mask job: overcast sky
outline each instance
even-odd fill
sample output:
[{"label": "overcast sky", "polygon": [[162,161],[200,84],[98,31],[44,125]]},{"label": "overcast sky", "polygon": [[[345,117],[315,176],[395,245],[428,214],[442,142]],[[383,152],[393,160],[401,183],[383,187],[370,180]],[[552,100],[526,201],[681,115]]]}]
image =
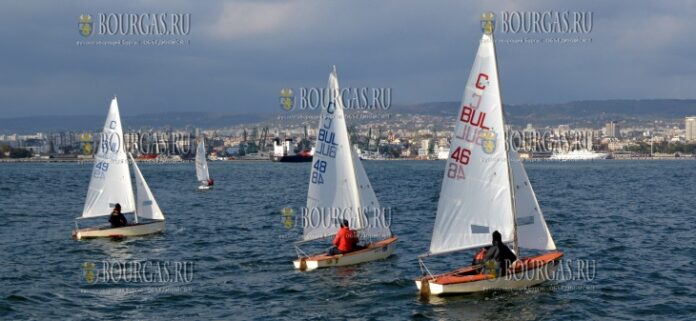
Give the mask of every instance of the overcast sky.
[{"label": "overcast sky", "polygon": [[[696,1],[562,1],[395,1],[150,1],[63,1],[3,1],[0,5],[0,117],[44,115],[103,114],[112,95],[117,93],[123,114],[130,115],[163,111],[272,112],[280,110],[278,99],[280,88],[324,86],[332,64],[337,66],[342,87],[391,87],[393,103],[400,104],[459,100],[480,38],[479,15],[484,11],[593,11],[592,33],[579,35],[567,34],[533,35],[496,33],[498,39],[533,37],[592,38],[591,44],[497,44],[497,50],[504,102],[512,104],[558,102],[586,99],[645,98],[695,98],[696,70]],[[76,46],[77,41],[129,39],[120,36],[92,36],[85,38],[78,34],[78,17],[82,14],[96,15],[101,12],[130,13],[191,13],[191,35],[178,38],[190,40],[190,45],[153,47],[143,46]],[[152,36],[131,39],[158,39]]]}]

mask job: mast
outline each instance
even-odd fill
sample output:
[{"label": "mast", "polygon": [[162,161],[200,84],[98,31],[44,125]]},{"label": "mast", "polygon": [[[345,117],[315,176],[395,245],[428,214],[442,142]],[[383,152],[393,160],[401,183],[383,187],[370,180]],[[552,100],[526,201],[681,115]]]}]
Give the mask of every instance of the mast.
[{"label": "mast", "polygon": [[[136,205],[133,214],[134,212],[134,221],[137,225],[138,223],[138,209],[137,211],[138,206]],[[135,161],[131,153],[127,153],[130,158],[130,160],[134,166],[136,166]],[[141,200],[135,200],[134,198],[133,203],[136,204],[137,204],[136,202]],[[132,186],[129,186],[129,188],[132,188]],[[136,180],[136,185],[137,183],[137,178]],[[134,174],[137,175],[137,172]],[[130,177],[130,172],[129,175]],[[137,186],[136,187],[137,189]]]},{"label": "mast", "polygon": [[[509,139],[505,124],[506,124],[505,113],[502,95],[500,95],[500,106],[503,125],[503,134],[506,151],[506,161],[508,176],[508,182],[510,189],[511,206],[512,210],[513,226],[513,250],[518,257],[520,256],[519,250],[517,230],[517,214],[515,198],[515,188],[513,180],[513,175],[510,164],[510,160],[509,149],[513,148]],[[499,88],[498,93],[502,92],[498,67],[497,53],[495,47],[494,36],[495,22],[495,14],[491,12],[482,13],[481,20],[482,26],[484,33],[489,34],[491,38],[496,71],[496,76],[498,80],[498,84]]]}]

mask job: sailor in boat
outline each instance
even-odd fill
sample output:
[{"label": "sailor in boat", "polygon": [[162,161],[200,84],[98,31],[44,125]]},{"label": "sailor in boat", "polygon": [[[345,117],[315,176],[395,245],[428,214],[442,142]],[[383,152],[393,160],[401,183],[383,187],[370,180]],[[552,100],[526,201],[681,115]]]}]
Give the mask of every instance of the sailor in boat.
[{"label": "sailor in boat", "polygon": [[214,184],[214,182],[212,178],[208,178],[207,183],[208,186],[213,186]]},{"label": "sailor in boat", "polygon": [[109,219],[110,224],[111,222],[111,227],[114,228],[122,227],[127,225],[127,220],[125,216],[121,213],[121,207],[119,203],[117,203],[114,208]]},{"label": "sailor in boat", "polygon": [[508,270],[513,264],[517,260],[517,256],[502,242],[502,236],[497,230],[492,233],[492,245],[486,249],[485,259],[482,261],[495,263],[498,267],[500,273],[497,275],[505,275]]},{"label": "sailor in boat", "polygon": [[344,254],[365,248],[358,245],[359,240],[356,232],[350,229],[348,220],[344,219],[340,223],[340,228],[334,239],[333,244],[334,246],[329,249],[328,255],[333,256],[333,255]]},{"label": "sailor in boat", "polygon": [[485,263],[485,260],[488,249],[489,251],[490,246],[482,248],[474,255],[472,262],[472,265],[477,265]]}]

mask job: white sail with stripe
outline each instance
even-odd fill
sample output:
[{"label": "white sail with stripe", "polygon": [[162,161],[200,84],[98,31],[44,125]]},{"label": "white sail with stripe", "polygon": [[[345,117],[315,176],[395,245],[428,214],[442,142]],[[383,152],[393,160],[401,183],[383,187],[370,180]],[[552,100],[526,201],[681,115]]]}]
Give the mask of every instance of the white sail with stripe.
[{"label": "white sail with stripe", "polygon": [[385,209],[381,207],[365,170],[360,159],[356,149],[352,148],[353,163],[355,166],[356,180],[358,188],[359,196],[362,207],[361,212],[364,217],[365,225],[361,238],[378,239],[384,239],[393,235],[390,229],[391,217],[386,215],[392,213],[385,213]]},{"label": "white sail with stripe", "polygon": [[518,244],[521,248],[543,250],[555,250],[556,246],[544,219],[543,214],[539,205],[535,194],[523,165],[518,155],[514,150],[510,150],[510,164],[513,178],[517,227]]},{"label": "white sail with stripe", "polygon": [[139,169],[138,165],[131,155],[129,154],[132,162],[135,175],[136,191],[136,213],[138,217],[157,220],[164,220],[164,216],[148,185]]}]

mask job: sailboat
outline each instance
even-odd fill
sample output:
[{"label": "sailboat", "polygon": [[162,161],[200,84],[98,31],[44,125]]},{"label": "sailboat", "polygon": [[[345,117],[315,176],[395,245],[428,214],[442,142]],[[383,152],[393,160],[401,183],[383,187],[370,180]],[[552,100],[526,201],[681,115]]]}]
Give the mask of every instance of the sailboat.
[{"label": "sailboat", "polygon": [[199,182],[198,189],[205,190],[212,188],[213,184],[213,180],[211,179],[209,174],[208,167],[206,159],[206,151],[204,143],[204,138],[201,138],[197,146],[195,161],[196,170],[197,178]]},{"label": "sailboat", "polygon": [[[511,289],[528,287],[544,282],[552,276],[563,255],[556,248],[524,168],[513,148],[506,150],[505,125],[493,35],[495,16],[491,13],[483,13],[482,18],[483,35],[467,82],[450,149],[443,180],[429,251],[419,257],[419,263],[424,275],[415,282],[422,296],[477,292],[496,289]],[[491,236],[494,231],[501,233],[503,242],[513,245],[512,249],[519,259],[506,271],[484,268],[480,265],[467,266],[442,274],[432,274],[424,262],[427,257],[486,247],[491,245]],[[520,248],[535,250],[543,254],[523,258],[520,254]]]},{"label": "sailboat", "polygon": [[[387,258],[393,253],[397,237],[393,235],[386,221],[384,209],[382,210],[355,148],[350,144],[340,92],[337,73],[334,65],[328,81],[328,102],[322,110],[319,123],[315,152],[313,156],[308,193],[306,211],[303,216],[304,220],[304,232],[302,240],[296,243],[298,259],[293,262],[295,268],[304,271],[320,268],[351,265]],[[339,219],[348,219],[350,228],[365,234],[359,238],[384,238],[378,241],[367,244],[365,248],[344,254],[332,255],[325,253],[307,255],[299,248],[299,244],[331,237],[336,234],[339,228]]]},{"label": "sailboat", "polygon": [[[138,236],[162,232],[164,228],[164,216],[149,187],[132,156],[126,154],[117,99],[114,97],[111,103],[95,158],[95,161],[82,214],[75,222],[75,229],[72,233],[73,238],[78,240],[89,238]],[[133,213],[133,222],[123,227],[113,228],[109,225],[85,228],[80,229],[77,220],[98,217],[109,216],[116,204],[120,204],[122,213]],[[128,158],[131,160],[135,177],[136,194],[134,196],[129,167]],[[141,218],[146,221],[140,222]]]}]

